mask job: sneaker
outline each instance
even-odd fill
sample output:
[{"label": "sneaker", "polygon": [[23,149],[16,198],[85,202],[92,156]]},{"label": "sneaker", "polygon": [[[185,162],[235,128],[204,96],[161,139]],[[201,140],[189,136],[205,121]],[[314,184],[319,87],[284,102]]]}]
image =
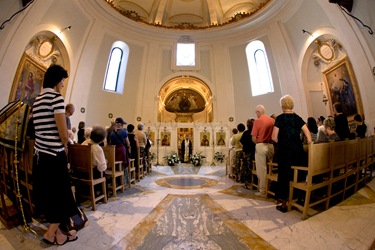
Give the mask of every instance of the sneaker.
[{"label": "sneaker", "polygon": [[256,196],[260,197],[265,198],[266,196],[265,192],[255,192],[255,196]]}]

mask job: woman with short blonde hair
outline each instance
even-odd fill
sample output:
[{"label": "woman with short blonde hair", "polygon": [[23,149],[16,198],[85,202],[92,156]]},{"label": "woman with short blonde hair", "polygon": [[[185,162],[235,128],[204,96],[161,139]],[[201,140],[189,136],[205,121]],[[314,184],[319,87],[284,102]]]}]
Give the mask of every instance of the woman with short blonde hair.
[{"label": "woman with short blonde hair", "polygon": [[304,151],[302,141],[300,137],[301,130],[305,136],[308,143],[312,142],[310,131],[302,118],[293,111],[294,105],[294,100],[290,95],[285,95],[280,99],[280,103],[283,113],[277,116],[272,134],[272,140],[277,143],[277,152],[276,156],[278,164],[278,178],[277,182],[278,187],[275,195],[278,201],[282,204],[275,207],[276,209],[282,212],[287,212],[287,203],[289,196],[289,183],[292,173],[291,166],[293,165],[297,166],[306,165],[307,161],[307,156]]},{"label": "woman with short blonde hair", "polygon": [[286,109],[287,110],[293,110],[294,106],[294,100],[290,95],[286,95],[284,96],[280,99],[280,103],[282,110]]}]

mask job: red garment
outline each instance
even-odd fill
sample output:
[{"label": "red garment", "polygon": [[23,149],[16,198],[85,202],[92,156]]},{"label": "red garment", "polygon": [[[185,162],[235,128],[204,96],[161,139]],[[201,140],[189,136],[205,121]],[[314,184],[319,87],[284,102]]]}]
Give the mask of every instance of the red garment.
[{"label": "red garment", "polygon": [[264,115],[262,115],[262,116],[255,120],[251,134],[252,136],[256,136],[257,137],[256,142],[259,143],[264,142],[268,143],[272,142],[272,133],[275,120],[268,116]]}]

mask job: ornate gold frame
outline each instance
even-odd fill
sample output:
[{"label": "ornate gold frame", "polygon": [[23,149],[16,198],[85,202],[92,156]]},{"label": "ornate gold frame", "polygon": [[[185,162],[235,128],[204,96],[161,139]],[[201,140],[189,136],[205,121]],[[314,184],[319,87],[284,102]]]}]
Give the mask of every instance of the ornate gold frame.
[{"label": "ornate gold frame", "polygon": [[[24,53],[19,64],[13,83],[8,102],[14,101],[16,100],[20,100],[26,103],[31,107],[35,98],[39,94],[42,89],[44,75],[46,70],[43,66],[34,61],[31,57]],[[31,73],[33,82],[29,82],[28,81],[28,77]],[[28,83],[33,86],[27,86]]]},{"label": "ornate gold frame", "polygon": [[325,85],[330,105],[330,110],[333,115],[333,110],[332,105],[336,102],[341,102],[343,106],[344,112],[348,117],[349,121],[351,121],[354,119],[354,115],[358,113],[363,115],[363,110],[361,98],[359,92],[358,86],[354,72],[350,63],[349,58],[345,57],[336,63],[331,67],[327,69],[322,72],[324,77]]}]

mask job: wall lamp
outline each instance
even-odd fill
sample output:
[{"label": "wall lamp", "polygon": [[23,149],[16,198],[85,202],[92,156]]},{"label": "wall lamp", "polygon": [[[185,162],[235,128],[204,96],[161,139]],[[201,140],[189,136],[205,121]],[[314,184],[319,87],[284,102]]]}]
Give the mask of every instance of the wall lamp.
[{"label": "wall lamp", "polygon": [[72,26],[67,26],[67,27],[60,29],[60,34],[67,30],[70,30]]}]

